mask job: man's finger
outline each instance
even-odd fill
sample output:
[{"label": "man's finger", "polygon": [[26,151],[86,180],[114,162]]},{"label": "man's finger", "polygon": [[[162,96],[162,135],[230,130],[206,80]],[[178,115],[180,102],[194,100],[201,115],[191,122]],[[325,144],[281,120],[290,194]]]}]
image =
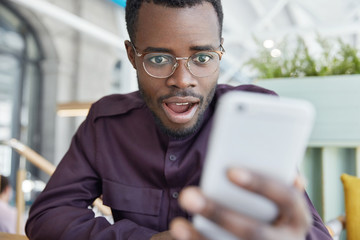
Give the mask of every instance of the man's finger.
[{"label": "man's finger", "polygon": [[276,203],[280,203],[281,205],[286,204],[292,201],[291,196],[292,198],[293,194],[289,194],[289,191],[294,191],[292,187],[283,183],[279,181],[255,172],[246,169],[240,168],[233,168],[228,170],[228,175],[229,179],[234,183],[239,186],[246,189],[263,196],[271,200]]},{"label": "man's finger", "polygon": [[259,230],[266,224],[255,220],[242,214],[229,209],[205,197],[198,188],[194,187],[190,187],[185,189],[184,189],[180,195],[179,200],[180,203],[183,208],[192,213],[200,214],[210,220],[227,230],[231,232],[236,236],[246,239],[261,239],[256,237],[258,234],[262,234]]},{"label": "man's finger", "polygon": [[294,182],[294,187],[296,187],[299,191],[304,192],[305,190],[306,180],[301,175],[297,175]]},{"label": "man's finger", "polygon": [[178,217],[173,220],[170,224],[170,232],[172,237],[178,240],[205,240],[205,238],[198,232],[194,229],[193,225],[185,219],[180,217]]},{"label": "man's finger", "polygon": [[228,176],[231,181],[237,185],[252,192],[256,193],[265,197],[274,202],[278,206],[279,210],[279,218],[277,222],[286,222],[290,223],[294,225],[308,225],[308,217],[303,218],[298,216],[302,216],[308,212],[304,199],[303,195],[303,191],[300,191],[299,188],[288,185],[276,180],[254,172],[252,172],[246,169],[237,168],[233,168],[228,171]]}]

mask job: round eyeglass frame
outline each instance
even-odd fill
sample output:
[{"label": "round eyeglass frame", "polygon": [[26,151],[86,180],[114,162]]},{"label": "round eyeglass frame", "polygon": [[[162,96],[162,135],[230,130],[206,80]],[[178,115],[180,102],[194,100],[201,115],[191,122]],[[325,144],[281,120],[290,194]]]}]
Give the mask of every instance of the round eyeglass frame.
[{"label": "round eyeglass frame", "polygon": [[219,58],[219,62],[220,62],[224,53],[226,52],[221,43],[220,46],[220,51],[200,51],[195,53],[188,57],[177,57],[170,54],[168,55],[172,55],[176,61],[172,68],[172,69],[171,73],[165,76],[160,77],[152,74],[148,72],[147,68],[145,67],[144,58],[147,54],[150,54],[155,52],[140,53],[137,51],[135,46],[131,41],[130,43],[137,57],[141,57],[142,59],[142,64],[145,71],[149,76],[156,78],[167,78],[173,75],[179,65],[178,61],[181,60],[186,60],[186,64],[185,65],[186,67],[193,76],[202,78],[203,77],[207,77],[213,74],[218,68],[218,67],[212,72],[205,76],[198,76],[191,71],[189,62],[191,59],[191,57],[201,52],[209,52],[218,54]]}]

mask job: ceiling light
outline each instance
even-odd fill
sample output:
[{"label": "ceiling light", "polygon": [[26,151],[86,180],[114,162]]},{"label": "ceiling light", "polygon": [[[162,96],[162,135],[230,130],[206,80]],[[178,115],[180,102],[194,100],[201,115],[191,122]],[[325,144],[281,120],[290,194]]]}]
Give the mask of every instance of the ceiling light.
[{"label": "ceiling light", "polygon": [[267,41],[266,39],[263,43],[263,45],[264,47],[269,49],[274,47],[275,44],[273,40],[269,39]]},{"label": "ceiling light", "polygon": [[272,49],[270,53],[272,57],[276,58],[281,56],[282,52],[278,49],[273,49],[273,51]]}]

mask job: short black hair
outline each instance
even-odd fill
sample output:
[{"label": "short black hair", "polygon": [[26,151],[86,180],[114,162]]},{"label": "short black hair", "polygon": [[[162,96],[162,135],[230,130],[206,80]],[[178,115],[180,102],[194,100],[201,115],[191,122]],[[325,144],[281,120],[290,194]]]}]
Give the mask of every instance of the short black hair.
[{"label": "short black hair", "polygon": [[3,192],[10,183],[9,184],[9,179],[7,177],[0,175],[0,194],[3,193]]},{"label": "short black hair", "polygon": [[220,38],[222,34],[223,18],[223,12],[222,7],[221,0],[127,0],[125,14],[127,29],[131,42],[135,42],[135,33],[136,33],[139,10],[143,2],[151,3],[150,2],[158,5],[162,5],[167,7],[178,8],[190,7],[195,6],[204,2],[208,2],[212,4],[217,14],[219,25],[219,32]]}]

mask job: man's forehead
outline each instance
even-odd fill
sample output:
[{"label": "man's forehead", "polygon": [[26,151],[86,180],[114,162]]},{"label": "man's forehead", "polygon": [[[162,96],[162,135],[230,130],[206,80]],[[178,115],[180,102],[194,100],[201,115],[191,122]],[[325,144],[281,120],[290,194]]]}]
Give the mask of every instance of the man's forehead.
[{"label": "man's forehead", "polygon": [[180,43],[187,42],[187,47],[195,48],[200,46],[208,45],[212,45],[219,41],[219,25],[216,12],[212,5],[206,2],[207,3],[200,4],[190,7],[178,8],[168,7],[151,3],[144,3],[140,9],[136,30],[136,42],[147,43],[150,47],[155,47],[159,46],[164,47],[164,45],[176,42]]},{"label": "man's forehead", "polygon": [[[200,2],[191,6],[189,5],[183,6],[185,7],[180,7],[168,6],[164,4],[157,4],[151,1],[149,2],[144,1],[141,5],[139,9],[139,14],[138,19],[139,19],[141,15],[154,13],[158,12],[159,13],[168,13],[173,14],[177,12],[185,12],[190,11],[197,12],[197,14],[207,13],[207,15],[214,15],[217,19],[217,14],[215,10],[215,9],[211,3],[204,1],[205,2]],[[152,15],[152,17],[157,17],[157,15]],[[200,10],[205,9],[207,10],[202,11]]]}]

